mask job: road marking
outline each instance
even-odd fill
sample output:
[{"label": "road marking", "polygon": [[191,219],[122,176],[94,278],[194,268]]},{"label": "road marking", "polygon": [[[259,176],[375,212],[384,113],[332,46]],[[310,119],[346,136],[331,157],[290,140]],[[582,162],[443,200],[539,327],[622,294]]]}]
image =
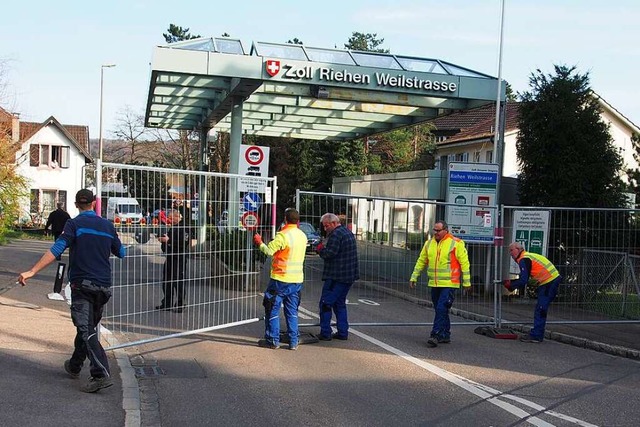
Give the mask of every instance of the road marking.
[{"label": "road marking", "polygon": [[[425,361],[421,360],[366,334],[351,328],[348,332],[357,336],[404,359],[409,362],[424,369],[473,394],[488,402],[493,404],[517,417],[521,420],[540,427],[554,427],[555,425],[533,416],[528,412],[512,404],[499,399],[499,397],[505,399],[510,399],[535,410],[560,419],[571,422],[582,427],[597,427],[596,425],[553,411],[548,411],[542,406],[522,398],[500,392],[500,391],[445,370]],[[315,318],[320,318],[316,314],[307,310],[300,306],[298,311]]]}]

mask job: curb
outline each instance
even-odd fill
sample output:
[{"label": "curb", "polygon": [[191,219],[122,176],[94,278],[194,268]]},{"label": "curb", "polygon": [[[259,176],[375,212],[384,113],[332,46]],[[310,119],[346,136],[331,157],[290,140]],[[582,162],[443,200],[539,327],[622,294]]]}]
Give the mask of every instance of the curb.
[{"label": "curb", "polygon": [[[122,348],[112,350],[115,356],[119,368],[122,385],[122,406],[125,413],[125,427],[141,427],[141,414],[140,391],[137,378],[136,379],[135,370],[131,364],[128,356]],[[100,324],[100,332],[105,341],[111,346],[116,346],[120,344],[110,330]]]}]

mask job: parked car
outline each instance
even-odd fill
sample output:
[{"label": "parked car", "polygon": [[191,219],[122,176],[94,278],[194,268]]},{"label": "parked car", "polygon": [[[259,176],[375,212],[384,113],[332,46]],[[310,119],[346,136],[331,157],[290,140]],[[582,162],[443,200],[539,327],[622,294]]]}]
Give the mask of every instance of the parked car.
[{"label": "parked car", "polygon": [[299,222],[299,229],[303,231],[307,237],[308,242],[307,243],[307,253],[315,250],[316,246],[320,243],[322,239],[320,235],[318,230],[313,227],[311,223],[305,222]]}]

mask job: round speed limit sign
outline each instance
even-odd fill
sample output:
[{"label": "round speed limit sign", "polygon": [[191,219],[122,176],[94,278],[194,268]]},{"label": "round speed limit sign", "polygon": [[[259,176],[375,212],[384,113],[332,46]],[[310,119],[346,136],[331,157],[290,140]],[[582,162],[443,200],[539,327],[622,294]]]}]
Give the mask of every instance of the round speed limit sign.
[{"label": "round speed limit sign", "polygon": [[242,224],[246,229],[250,230],[254,230],[259,226],[260,220],[256,212],[245,212],[241,220]]}]

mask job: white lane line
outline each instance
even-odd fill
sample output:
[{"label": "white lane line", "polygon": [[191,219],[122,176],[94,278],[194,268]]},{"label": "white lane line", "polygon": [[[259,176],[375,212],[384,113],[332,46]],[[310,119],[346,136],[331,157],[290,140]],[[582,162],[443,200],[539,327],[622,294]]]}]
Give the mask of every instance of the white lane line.
[{"label": "white lane line", "polygon": [[[551,416],[555,416],[561,419],[572,422],[582,427],[598,427],[585,421],[581,420],[552,411],[546,411],[545,408],[533,402],[511,395],[506,395],[495,389],[450,372],[417,358],[357,330],[350,328],[349,333],[355,335],[400,357],[409,362],[426,370],[475,395],[495,405],[517,417],[521,420],[525,421],[535,426],[546,427],[554,427],[555,425],[538,418],[510,403],[502,401],[497,397],[505,397],[515,401]],[[299,311],[315,318],[319,318],[316,314],[299,306]]]}]

